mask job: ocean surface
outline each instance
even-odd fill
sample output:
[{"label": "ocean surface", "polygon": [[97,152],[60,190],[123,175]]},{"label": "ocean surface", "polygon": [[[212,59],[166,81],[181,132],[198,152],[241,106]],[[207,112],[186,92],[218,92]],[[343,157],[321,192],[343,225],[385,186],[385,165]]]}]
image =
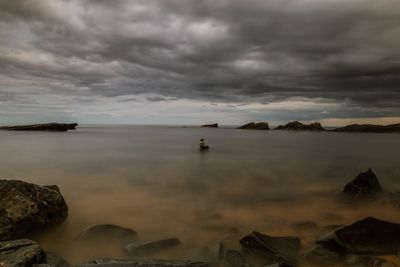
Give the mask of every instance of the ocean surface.
[{"label": "ocean surface", "polygon": [[[328,226],[332,224],[345,224],[369,216],[400,222],[400,211],[390,207],[382,206],[349,207],[337,202],[335,197],[345,183],[369,168],[373,169],[385,190],[390,191],[400,190],[400,134],[384,134],[240,130],[225,128],[213,128],[150,126],[81,126],[77,130],[64,133],[50,132],[14,132],[0,131],[0,179],[17,179],[44,185],[55,184],[59,186],[70,208],[68,220],[59,227],[33,237],[47,249],[58,252],[74,263],[96,256],[109,257],[125,257],[120,249],[109,247],[83,248],[76,244],[75,235],[88,226],[101,223],[114,223],[137,230],[140,239],[158,239],[168,237],[179,237],[183,243],[179,249],[155,256],[162,258],[181,258],[207,260],[212,257],[219,240],[232,231],[246,233],[255,230],[274,235],[300,235],[305,248],[321,233],[300,233],[293,229],[292,224],[312,220],[320,226]],[[203,152],[198,150],[199,138],[205,138],[211,150]]]}]

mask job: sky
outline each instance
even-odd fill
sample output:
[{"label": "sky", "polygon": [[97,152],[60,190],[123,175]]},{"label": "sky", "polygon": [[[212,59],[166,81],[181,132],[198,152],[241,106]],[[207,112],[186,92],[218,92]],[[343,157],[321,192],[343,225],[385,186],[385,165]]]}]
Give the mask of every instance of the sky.
[{"label": "sky", "polygon": [[157,124],[192,125],[217,122],[223,125],[237,125],[251,121],[265,121],[276,124],[294,120],[319,121],[326,125],[335,126],[357,122],[388,123],[400,122],[400,0],[142,0],[0,0],[0,124],[32,123],[49,121],[110,124]]}]

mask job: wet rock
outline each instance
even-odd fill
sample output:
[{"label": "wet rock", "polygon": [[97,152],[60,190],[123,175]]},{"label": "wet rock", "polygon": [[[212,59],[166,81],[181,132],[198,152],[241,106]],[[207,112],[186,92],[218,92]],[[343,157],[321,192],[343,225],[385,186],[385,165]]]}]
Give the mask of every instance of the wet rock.
[{"label": "wet rock", "polygon": [[297,262],[297,258],[300,247],[300,239],[296,237],[275,237],[267,235],[257,232],[253,232],[248,235],[244,237],[239,241],[242,246],[244,255],[249,262],[257,266],[262,265],[262,266],[270,264],[279,263],[283,263],[291,266],[295,266]]},{"label": "wet rock", "polygon": [[388,255],[392,254],[395,255],[400,249],[400,224],[388,222],[374,218],[368,216],[368,218],[358,221],[350,225],[342,227],[317,240],[317,243],[339,253],[356,254],[379,255]]},{"label": "wet rock", "polygon": [[384,196],[384,192],[377,178],[372,169],[368,169],[367,171],[356,176],[353,180],[346,184],[342,192],[342,196],[347,199],[364,200],[376,200]]},{"label": "wet rock", "polygon": [[266,122],[259,122],[257,123],[251,122],[236,128],[239,129],[252,129],[265,130],[269,130],[269,124]]},{"label": "wet rock", "polygon": [[46,123],[44,124],[23,125],[17,126],[6,126],[0,127],[0,130],[17,131],[62,131],[75,130],[78,124],[76,123],[63,124],[57,123]]},{"label": "wet rock", "polygon": [[304,124],[298,121],[292,121],[294,122],[290,122],[284,125],[281,125],[274,129],[279,130],[289,130],[308,131],[323,131],[325,130],[321,125],[320,123],[316,122],[309,124]]},{"label": "wet rock", "polygon": [[218,128],[218,123],[214,123],[216,124],[209,124],[203,125],[200,127],[213,128]]},{"label": "wet rock", "polygon": [[59,190],[53,190],[54,187],[46,187],[15,180],[0,180],[0,241],[10,240],[22,237],[61,223],[68,217],[68,208],[64,199]]},{"label": "wet rock", "polygon": [[156,241],[144,242],[139,241],[128,244],[125,246],[125,250],[129,256],[137,256],[145,254],[149,254],[159,252],[166,249],[180,245],[180,240],[176,238],[168,238],[170,239],[165,239]]},{"label": "wet rock", "polygon": [[134,230],[124,227],[116,225],[110,224],[100,224],[98,225],[90,226],[81,232],[76,238],[76,240],[86,242],[99,242],[103,243],[107,242],[118,242],[121,244],[126,244],[133,241],[137,240],[137,234]]},{"label": "wet rock", "polygon": [[54,265],[58,267],[71,267],[71,264],[61,256],[59,254],[52,252],[45,252],[47,260],[47,263],[51,265]]},{"label": "wet rock", "polygon": [[362,125],[356,124],[351,124],[353,125],[349,125],[331,130],[331,131],[342,132],[370,132],[374,133],[393,132],[400,132],[400,124],[382,125],[378,125],[366,124]]},{"label": "wet rock", "polygon": [[18,239],[20,240],[15,240],[3,242],[0,242],[0,267],[30,267],[35,264],[39,264],[46,263],[46,258],[45,254],[39,245],[35,242],[31,240],[25,239]]},{"label": "wet rock", "polygon": [[207,263],[195,261],[190,261],[184,260],[180,261],[174,260],[158,260],[148,259],[128,260],[106,259],[96,259],[91,261],[77,265],[77,267],[206,267],[210,266]]},{"label": "wet rock", "polygon": [[344,256],[344,255],[341,254],[325,247],[320,245],[318,245],[313,248],[305,253],[304,256],[307,261],[317,265],[328,265],[328,266],[336,263],[342,260]]}]

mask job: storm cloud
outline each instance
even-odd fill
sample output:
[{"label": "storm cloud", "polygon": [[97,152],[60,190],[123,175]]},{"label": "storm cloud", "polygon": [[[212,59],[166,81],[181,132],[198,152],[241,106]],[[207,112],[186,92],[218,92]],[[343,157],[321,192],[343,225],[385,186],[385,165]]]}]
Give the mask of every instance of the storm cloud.
[{"label": "storm cloud", "polygon": [[307,120],[400,117],[400,2],[396,0],[267,0],[138,0],[134,1],[122,0],[18,0],[14,1],[0,0],[0,114],[3,122],[10,120],[68,119],[90,122],[106,122],[111,120],[123,122],[150,122],[158,123],[163,120],[173,123],[193,123],[215,119],[224,120],[229,123],[239,123],[248,119],[282,121],[294,119]]}]

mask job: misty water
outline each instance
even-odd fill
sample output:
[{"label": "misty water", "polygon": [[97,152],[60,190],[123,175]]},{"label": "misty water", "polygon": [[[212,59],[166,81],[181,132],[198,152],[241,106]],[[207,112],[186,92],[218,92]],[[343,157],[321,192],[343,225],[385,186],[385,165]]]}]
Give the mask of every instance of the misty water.
[{"label": "misty water", "polygon": [[[59,186],[69,206],[69,217],[63,225],[33,237],[46,249],[58,252],[74,264],[95,257],[126,257],[120,248],[112,246],[83,247],[74,241],[75,235],[88,226],[101,223],[113,223],[134,229],[143,241],[177,236],[183,243],[180,247],[154,257],[158,258],[208,260],[214,256],[218,241],[233,230],[245,234],[253,230],[273,235],[295,235],[301,237],[303,250],[310,247],[315,238],[324,232],[302,232],[293,228],[291,224],[311,220],[316,222],[322,228],[334,224],[345,224],[368,216],[372,216],[400,223],[400,212],[394,208],[380,205],[372,206],[350,207],[336,201],[335,196],[342,188],[345,183],[363,171],[372,168],[387,191],[399,190],[400,166],[400,134],[357,134],[353,133],[268,131],[225,129],[141,126],[109,126],[105,127],[83,126],[77,130],[64,133],[46,132],[0,132],[0,167],[2,179],[17,179],[44,185],[55,184]],[[205,138],[211,149],[205,152],[199,152],[198,145],[200,138]]]}]

